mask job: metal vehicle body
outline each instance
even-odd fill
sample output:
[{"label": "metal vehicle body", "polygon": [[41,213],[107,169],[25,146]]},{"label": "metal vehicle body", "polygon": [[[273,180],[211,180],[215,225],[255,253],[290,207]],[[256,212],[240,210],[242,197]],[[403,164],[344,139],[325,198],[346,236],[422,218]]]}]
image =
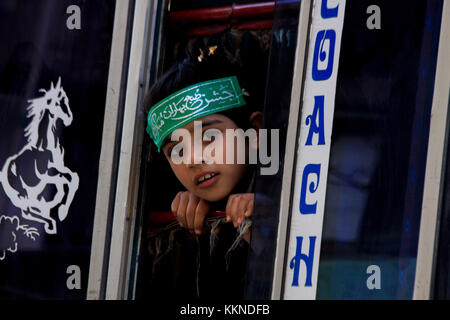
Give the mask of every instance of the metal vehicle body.
[{"label": "metal vehicle body", "polygon": [[[6,192],[1,192],[0,213],[0,250],[0,298],[146,299],[148,268],[146,257],[147,218],[150,210],[158,210],[156,203],[164,198],[165,188],[151,183],[162,170],[158,161],[152,160],[149,139],[145,134],[145,117],[142,107],[150,87],[164,71],[197,41],[224,34],[239,37],[251,31],[268,51],[267,72],[264,109],[264,128],[280,130],[280,169],[276,174],[256,177],[255,192],[273,200],[269,207],[263,202],[254,204],[253,227],[261,236],[252,238],[250,243],[264,247],[264,254],[249,255],[245,299],[448,299],[450,295],[449,267],[450,163],[448,153],[450,125],[449,99],[450,73],[450,3],[444,0],[416,1],[304,0],[250,1],[121,0],[89,5],[80,0],[29,2],[21,0],[0,5],[0,14],[20,21],[39,11],[27,27],[37,26],[37,31],[26,40],[10,40],[9,61],[6,52],[1,58],[0,89],[5,107],[0,130],[3,134],[0,163],[18,152],[26,143],[22,138],[25,126],[27,101],[55,88],[63,87],[74,119],[64,128],[57,123],[53,131],[61,143],[62,159],[53,161],[45,143],[35,146],[42,154],[30,156],[37,166],[25,165],[22,182],[35,172],[37,177],[61,191],[70,188],[70,195],[59,194],[55,201],[70,198],[68,213],[45,216],[45,221],[52,221],[57,229],[42,228],[41,209],[35,205],[17,206]],[[40,259],[36,267],[42,278],[25,284],[21,280],[28,272],[26,265]],[[65,177],[63,185],[40,178],[43,173]],[[19,165],[7,175],[0,175],[3,186],[19,173]],[[5,23],[0,23],[3,40],[10,34]],[[20,39],[28,31],[11,24]],[[31,192],[17,191],[30,204]],[[9,143],[5,136],[9,131],[13,137]],[[67,168],[65,172],[54,173],[57,168]],[[15,247],[7,245],[13,235]],[[76,274],[81,274],[81,281],[73,281]],[[31,72],[22,69],[28,62]]]}]

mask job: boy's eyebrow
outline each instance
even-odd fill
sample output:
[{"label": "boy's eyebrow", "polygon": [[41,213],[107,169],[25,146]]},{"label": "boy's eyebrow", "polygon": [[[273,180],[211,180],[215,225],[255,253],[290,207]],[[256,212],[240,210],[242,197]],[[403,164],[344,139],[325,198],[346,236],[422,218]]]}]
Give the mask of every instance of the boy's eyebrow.
[{"label": "boy's eyebrow", "polygon": [[202,126],[208,126],[218,123],[222,123],[223,121],[219,119],[213,119],[209,120],[203,121]]},{"label": "boy's eyebrow", "polygon": [[[213,125],[213,124],[222,123],[223,121],[219,119],[212,119],[210,120],[206,120],[202,122],[202,126],[205,127]],[[174,143],[178,141],[173,141],[170,139],[171,135],[167,136],[161,145],[161,149],[162,149],[167,145],[170,143]],[[189,130],[189,131],[193,131],[193,128]]]}]

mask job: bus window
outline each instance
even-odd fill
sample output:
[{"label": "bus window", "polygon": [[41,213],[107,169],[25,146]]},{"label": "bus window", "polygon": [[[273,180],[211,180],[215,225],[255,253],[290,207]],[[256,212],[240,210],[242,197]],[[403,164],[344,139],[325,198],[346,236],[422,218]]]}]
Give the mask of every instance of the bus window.
[{"label": "bus window", "polygon": [[[173,165],[171,147],[167,147],[167,142],[159,143],[155,137],[159,134],[159,128],[152,123],[148,126],[153,134],[151,139],[147,134],[144,141],[144,152],[148,155],[144,170],[145,178],[142,195],[143,221],[142,243],[137,274],[135,297],[140,300],[165,297],[192,298],[243,297],[249,239],[243,240],[248,233],[225,221],[225,213],[231,194],[252,194],[258,172],[256,166],[246,166],[235,180],[221,173],[215,180],[216,172],[206,172],[204,158],[199,164],[191,163],[183,167]],[[168,121],[181,121],[172,114],[180,112],[192,118],[191,122],[176,122],[183,128],[195,122],[187,110],[178,110],[178,101],[193,101],[191,96],[185,98],[184,94],[193,88],[200,95],[209,95],[201,89],[212,85],[211,80],[218,81],[235,75],[245,103],[242,107],[224,110],[214,122],[225,123],[229,118],[238,128],[247,129],[248,115],[263,113],[267,67],[271,36],[274,2],[222,1],[194,2],[186,1],[171,1],[170,7],[163,10],[161,39],[155,81],[145,105],[145,113],[164,105],[166,99],[183,95],[183,100],[175,101]],[[203,205],[208,206],[203,233],[199,235],[192,232],[170,211],[180,192],[196,198]],[[234,187],[225,194],[202,196],[196,185],[210,179],[215,183],[221,179]],[[207,109],[216,102],[228,99],[232,88],[221,82],[220,86],[211,91],[212,96],[205,98]],[[182,178],[185,172],[194,173],[204,172],[192,186]],[[190,107],[197,111],[195,102]],[[162,127],[166,124],[158,122]],[[174,168],[182,168],[183,172]]]},{"label": "bus window", "polygon": [[[339,69],[336,90],[336,100],[327,188],[317,295],[318,299],[412,299],[413,292],[428,140],[429,128],[443,1],[421,1],[404,3],[399,1],[350,1],[346,3]],[[375,3],[381,11],[381,26],[369,28],[367,9]]]},{"label": "bus window", "polygon": [[86,298],[95,212],[98,176],[103,169],[99,163],[102,145],[108,78],[116,1],[0,1],[0,40],[2,44],[0,55],[0,132],[1,136],[0,155],[0,299],[39,300],[52,299],[81,300]]}]

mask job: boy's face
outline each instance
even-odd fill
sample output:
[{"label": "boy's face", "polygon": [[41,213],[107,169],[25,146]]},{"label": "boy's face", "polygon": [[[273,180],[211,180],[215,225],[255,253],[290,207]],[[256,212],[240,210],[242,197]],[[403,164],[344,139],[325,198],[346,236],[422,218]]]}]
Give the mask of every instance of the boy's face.
[{"label": "boy's face", "polygon": [[[237,186],[247,169],[247,164],[238,164],[237,160],[228,165],[224,160],[219,163],[206,164],[207,159],[203,159],[205,147],[214,142],[211,141],[201,141],[201,152],[194,153],[194,120],[181,128],[174,131],[172,135],[176,134],[178,130],[183,129],[189,131],[191,137],[190,141],[187,139],[189,146],[183,144],[183,152],[189,153],[181,155],[190,160],[188,164],[184,163],[176,164],[171,157],[172,149],[179,146],[184,143],[182,138],[180,141],[170,141],[170,136],[168,143],[164,144],[162,149],[171,166],[173,171],[181,183],[192,193],[205,200],[213,202],[221,200],[230,194],[233,189]],[[226,129],[238,129],[238,126],[229,118],[220,114],[213,114],[196,119],[196,121],[202,121],[202,136],[205,131],[209,129],[219,130],[225,138]],[[220,157],[225,159],[227,152],[233,151],[227,149],[226,138],[222,142],[218,144],[219,147],[214,149],[221,153]],[[234,148],[234,155],[237,156],[237,142],[228,148]]]}]

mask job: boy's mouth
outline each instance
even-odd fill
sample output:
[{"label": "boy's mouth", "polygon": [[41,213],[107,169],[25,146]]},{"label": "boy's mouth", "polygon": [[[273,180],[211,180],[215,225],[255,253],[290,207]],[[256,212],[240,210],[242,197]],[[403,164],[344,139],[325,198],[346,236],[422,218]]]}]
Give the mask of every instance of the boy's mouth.
[{"label": "boy's mouth", "polygon": [[196,185],[201,188],[206,188],[211,186],[217,181],[219,177],[219,173],[211,172],[207,172],[209,173],[203,173],[199,175],[198,174],[195,178]]}]

